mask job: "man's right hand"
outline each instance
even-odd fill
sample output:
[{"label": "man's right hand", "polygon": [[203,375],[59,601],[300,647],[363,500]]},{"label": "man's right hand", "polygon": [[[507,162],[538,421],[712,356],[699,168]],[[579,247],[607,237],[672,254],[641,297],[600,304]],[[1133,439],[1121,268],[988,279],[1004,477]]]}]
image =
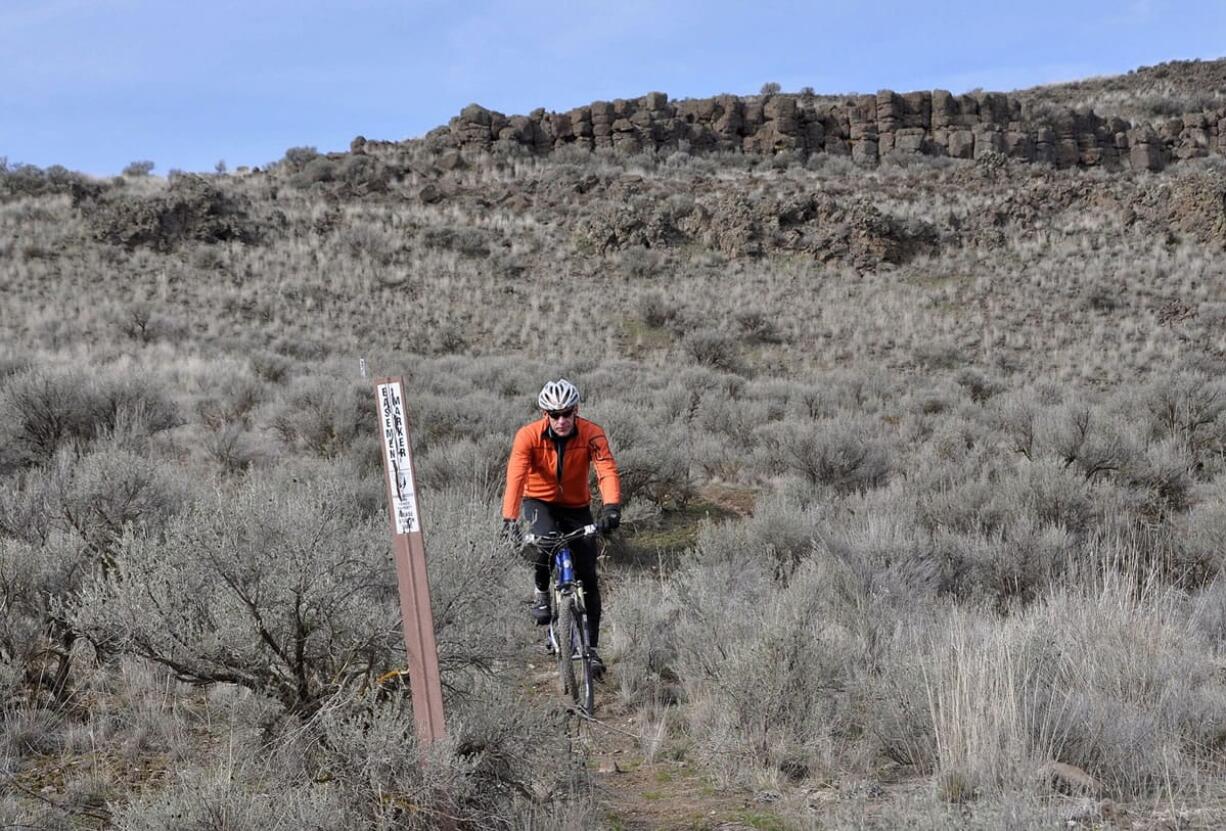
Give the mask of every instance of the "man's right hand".
[{"label": "man's right hand", "polygon": [[523,540],[522,530],[517,520],[509,519],[504,518],[500,535],[500,540],[516,547],[521,547]]}]

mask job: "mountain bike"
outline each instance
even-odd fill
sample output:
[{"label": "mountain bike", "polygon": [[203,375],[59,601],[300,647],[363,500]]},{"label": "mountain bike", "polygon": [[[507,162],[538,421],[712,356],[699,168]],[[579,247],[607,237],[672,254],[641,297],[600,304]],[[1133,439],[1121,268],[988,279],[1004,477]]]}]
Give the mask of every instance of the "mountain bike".
[{"label": "mountain bike", "polygon": [[588,623],[583,585],[575,576],[572,553],[569,543],[578,539],[595,536],[598,532],[598,526],[591,524],[565,534],[556,532],[546,535],[525,535],[523,541],[525,549],[532,548],[544,551],[550,564],[550,578],[552,598],[552,615],[547,636],[549,649],[556,656],[563,693],[582,716],[592,717],[594,707],[594,679],[590,651]]}]

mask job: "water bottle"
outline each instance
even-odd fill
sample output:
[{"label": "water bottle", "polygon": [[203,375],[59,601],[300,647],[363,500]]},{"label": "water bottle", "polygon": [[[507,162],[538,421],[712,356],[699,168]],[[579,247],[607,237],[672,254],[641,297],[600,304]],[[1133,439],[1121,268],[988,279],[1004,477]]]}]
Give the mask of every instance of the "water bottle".
[{"label": "water bottle", "polygon": [[559,575],[558,580],[559,584],[566,584],[575,582],[572,556],[569,547],[563,549],[558,553],[559,569]]}]

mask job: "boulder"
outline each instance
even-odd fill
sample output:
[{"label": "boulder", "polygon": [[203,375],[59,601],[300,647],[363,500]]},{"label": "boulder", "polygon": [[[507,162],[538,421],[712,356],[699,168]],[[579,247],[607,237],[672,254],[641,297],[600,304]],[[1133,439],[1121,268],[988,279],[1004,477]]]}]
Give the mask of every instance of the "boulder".
[{"label": "boulder", "polygon": [[989,92],[985,93],[978,93],[973,96],[977,104],[978,115],[980,123],[1006,126],[1010,119],[1010,102],[1005,94]]},{"label": "boulder", "polygon": [[827,153],[836,156],[849,156],[851,153],[851,146],[847,140],[841,137],[827,135],[824,146]]},{"label": "boulder", "polygon": [[659,92],[649,92],[639,100],[639,104],[643,109],[669,117],[673,116],[673,109],[669,104],[667,93]]},{"label": "boulder", "polygon": [[1018,122],[1011,122],[1007,130],[1004,134],[1005,153],[1010,158],[1026,161],[1033,161],[1035,157],[1035,144],[1033,135],[1025,129],[1024,125]]},{"label": "boulder", "polygon": [[569,122],[571,134],[576,138],[591,138],[593,135],[593,126],[591,109],[588,107],[581,107],[570,110],[566,115]]},{"label": "boulder", "polygon": [[1182,118],[1171,118],[1164,120],[1158,128],[1158,131],[1163,140],[1168,143],[1176,143],[1184,128],[1184,123]]},{"label": "boulder", "polygon": [[932,93],[925,91],[905,93],[902,97],[904,107],[901,127],[906,128],[919,128],[927,130],[931,127],[932,113]]},{"label": "boulder", "polygon": [[948,155],[954,158],[969,159],[974,158],[975,135],[970,129],[955,129],[948,132]]},{"label": "boulder", "polygon": [[955,119],[955,124],[967,127],[973,127],[980,123],[979,114],[979,99],[973,94],[964,94],[956,98],[957,110],[958,114]]},{"label": "boulder", "polygon": [[619,118],[612,123],[610,139],[612,148],[620,154],[632,155],[643,151],[645,147],[639,132],[627,118]]},{"label": "boulder", "polygon": [[876,98],[872,96],[860,96],[852,101],[847,109],[849,128],[849,136],[853,141],[868,137],[875,141],[877,134]]},{"label": "boulder", "polygon": [[992,154],[1003,154],[1005,150],[1005,141],[1004,136],[996,125],[981,125],[973,131],[974,137],[973,158],[980,159]]},{"label": "boulder", "polygon": [[638,109],[635,101],[626,99],[615,99],[612,103],[612,113],[614,120],[621,119],[627,119]]},{"label": "boulder", "polygon": [[1056,156],[1055,146],[1056,140],[1055,132],[1050,127],[1042,126],[1035,131],[1035,148],[1034,161],[1051,164],[1055,164]]},{"label": "boulder", "polygon": [[918,154],[926,152],[928,142],[926,130],[916,127],[900,128],[894,135],[894,151],[909,154]]},{"label": "boulder", "polygon": [[824,124],[820,119],[814,118],[804,123],[802,129],[802,139],[804,149],[810,152],[816,152],[824,149],[825,143],[825,129]]},{"label": "boulder", "polygon": [[832,107],[823,115],[822,120],[825,132],[829,136],[845,139],[850,138],[850,123],[847,112],[847,107],[837,105]]},{"label": "boulder", "polygon": [[1057,138],[1054,147],[1054,157],[1053,161],[1056,166],[1062,168],[1075,167],[1080,163],[1081,153],[1077,139],[1070,135],[1062,135]]},{"label": "boulder", "polygon": [[571,118],[568,114],[552,113],[545,118],[541,128],[554,144],[561,141],[572,141],[576,136],[572,124]]},{"label": "boulder", "polygon": [[1159,171],[1165,166],[1165,147],[1161,138],[1151,127],[1147,126],[1131,131],[1128,136],[1130,165],[1135,170]]},{"label": "boulder", "polygon": [[1102,166],[1108,164],[1114,156],[1114,141],[1098,133],[1082,133],[1077,137],[1078,151],[1078,164],[1084,167]]},{"label": "boulder", "polygon": [[715,132],[719,139],[721,144],[738,145],[745,126],[743,105],[741,101],[732,96],[722,96],[719,102],[722,113],[714,125]]},{"label": "boulder", "polygon": [[1186,159],[1204,157],[1209,155],[1210,136],[1207,127],[1201,126],[1185,126],[1180,136],[1179,141],[1175,148],[1175,157],[1181,160]]},{"label": "boulder", "polygon": [[746,152],[752,152],[764,155],[772,155],[783,152],[788,152],[801,148],[799,135],[786,133],[780,130],[776,122],[768,121],[751,136],[746,136],[743,140],[743,147]]},{"label": "boulder", "polygon": [[459,151],[451,150],[440,155],[436,163],[440,170],[447,171],[451,171],[464,168],[466,166],[463,157]]},{"label": "boulder", "polygon": [[851,153],[852,159],[855,163],[865,165],[872,165],[877,163],[879,156],[878,142],[874,139],[865,137],[853,142],[851,149]]},{"label": "boulder", "polygon": [[444,194],[441,188],[437,184],[430,182],[423,186],[418,192],[418,197],[423,204],[436,204],[444,198]]},{"label": "boulder", "polygon": [[902,126],[902,122],[905,112],[905,104],[901,96],[890,90],[879,90],[876,96],[876,114],[877,128],[879,133],[893,132]]},{"label": "boulder", "polygon": [[774,122],[776,130],[783,135],[797,136],[799,132],[799,126],[798,109],[796,99],[792,97],[775,95],[771,97],[764,105],[764,117],[769,122]]},{"label": "boulder", "polygon": [[934,90],[931,97],[931,127],[935,130],[949,127],[954,124],[958,112],[956,100],[948,90]]},{"label": "boulder", "polygon": [[676,116],[688,123],[697,123],[712,124],[717,116],[717,107],[715,99],[711,98],[704,99],[691,99],[677,102],[675,106]]},{"label": "boulder", "polygon": [[500,130],[505,117],[501,115],[474,103],[465,107],[460,114],[449,122],[449,127],[454,144],[461,146],[474,145],[487,148],[497,134],[495,130],[496,122]]}]

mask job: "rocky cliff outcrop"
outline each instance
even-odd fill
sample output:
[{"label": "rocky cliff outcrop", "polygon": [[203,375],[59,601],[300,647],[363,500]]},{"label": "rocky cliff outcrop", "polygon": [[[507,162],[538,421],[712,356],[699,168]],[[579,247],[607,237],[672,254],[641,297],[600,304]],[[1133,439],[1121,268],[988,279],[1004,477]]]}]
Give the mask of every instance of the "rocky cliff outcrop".
[{"label": "rocky cliff outcrop", "polygon": [[719,96],[703,99],[670,100],[665,93],[653,92],[639,98],[596,102],[561,114],[538,109],[527,115],[507,116],[472,103],[433,135],[464,151],[516,146],[539,156],[570,146],[591,150],[606,149],[621,153],[686,150],[691,153],[726,151],[771,155],[781,153],[846,155],[859,164],[873,165],[888,154],[915,154],[977,159],[993,154],[1030,162],[1045,162],[1061,168],[1098,166],[1158,170],[1173,162],[1226,152],[1226,109],[1186,114],[1153,124],[1137,124],[1085,110],[1027,107],[1016,97],[990,91],[956,95],[944,90],[898,93],[885,89],[876,94],[836,99],[806,95]]}]

